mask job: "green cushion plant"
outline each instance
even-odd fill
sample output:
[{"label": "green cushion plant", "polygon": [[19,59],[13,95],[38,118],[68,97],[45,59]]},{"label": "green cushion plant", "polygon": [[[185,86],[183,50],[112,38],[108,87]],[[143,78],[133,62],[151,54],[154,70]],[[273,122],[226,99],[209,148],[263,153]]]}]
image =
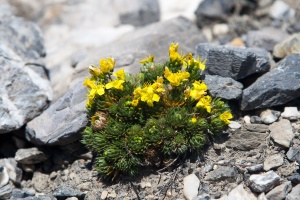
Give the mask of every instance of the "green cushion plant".
[{"label": "green cushion plant", "polygon": [[227,104],[218,98],[211,97],[205,83],[201,81],[201,74],[205,67],[205,62],[194,58],[191,53],[184,55],[178,54],[178,44],[172,43],[169,48],[169,60],[163,64],[155,63],[153,56],[149,56],[140,62],[142,66],[139,74],[135,75],[125,73],[123,68],[115,71],[115,62],[114,58],[101,59],[98,67],[91,65],[89,69],[91,77],[85,79],[84,85],[88,87],[87,102],[86,107],[90,125],[85,128],[82,141],[86,146],[96,153],[95,165],[97,170],[106,177],[114,178],[120,173],[131,175],[137,174],[142,166],[149,165],[163,165],[164,161],[181,155],[188,151],[196,151],[202,148],[206,142],[209,135],[217,133],[230,123],[232,115]]}]

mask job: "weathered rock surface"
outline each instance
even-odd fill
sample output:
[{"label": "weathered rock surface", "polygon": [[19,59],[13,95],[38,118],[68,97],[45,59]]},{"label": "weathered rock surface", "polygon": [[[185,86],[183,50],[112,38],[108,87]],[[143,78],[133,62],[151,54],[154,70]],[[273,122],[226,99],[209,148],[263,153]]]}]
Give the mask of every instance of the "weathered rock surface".
[{"label": "weathered rock surface", "polygon": [[72,88],[62,97],[53,104],[39,116],[34,119],[27,124],[26,131],[26,138],[30,141],[36,144],[41,145],[65,145],[73,142],[81,138],[81,132],[88,122],[86,116],[85,104],[85,100],[86,88],[81,84],[83,83],[79,83]]},{"label": "weathered rock surface", "polygon": [[290,147],[291,142],[295,135],[294,135],[290,121],[285,119],[283,119],[278,122],[276,122],[269,126],[269,128],[271,132],[270,134],[272,139],[278,144],[288,148]]},{"label": "weathered rock surface", "polygon": [[285,198],[290,191],[291,191],[292,187],[292,185],[290,181],[286,181],[288,182],[285,182],[278,186],[272,189],[271,191],[266,194],[266,198],[269,199],[276,200],[280,200],[285,199]]},{"label": "weathered rock surface", "polygon": [[280,177],[273,171],[269,171],[269,172],[262,174],[256,175],[251,175],[249,180],[250,182],[249,187],[250,187],[252,191],[261,193],[262,192],[267,192],[274,188],[276,186],[280,184]]},{"label": "weathered rock surface", "polygon": [[261,121],[265,124],[271,124],[276,121],[277,121],[280,115],[280,112],[278,111],[273,110],[269,109],[265,110],[260,113],[260,117]]},{"label": "weathered rock surface", "polygon": [[288,37],[288,34],[278,29],[271,27],[267,27],[260,30],[250,31],[247,34],[246,45],[249,47],[256,47],[265,49],[268,51],[273,51],[273,49],[275,45]]},{"label": "weathered rock surface", "polygon": [[24,164],[35,164],[40,163],[48,159],[49,155],[46,153],[45,153],[37,148],[35,147],[31,147],[33,148],[24,149],[20,149],[16,152],[15,159],[18,162]]},{"label": "weathered rock surface", "polygon": [[231,78],[227,78],[215,75],[206,75],[204,79],[203,80],[207,86],[210,93],[213,97],[217,97],[229,100],[233,99],[237,99],[236,100],[240,98],[242,94],[243,85],[240,83],[236,81]]},{"label": "weathered rock surface", "polygon": [[206,60],[207,73],[213,75],[218,75],[224,77],[228,77],[238,80],[246,77],[252,74],[261,73],[267,72],[270,67],[268,55],[266,50],[257,48],[246,48],[226,46],[212,44],[206,43],[201,43],[196,46],[195,55],[201,56],[201,59]]},{"label": "weathered rock surface", "polygon": [[54,190],[53,196],[59,198],[78,197],[76,198],[80,199],[84,199],[85,195],[86,195],[85,193],[71,187],[66,185],[62,185],[60,186]]},{"label": "weathered rock surface", "polygon": [[296,34],[295,34],[286,39],[275,45],[273,51],[273,55],[278,58],[283,58],[291,54],[300,53],[300,34],[298,33]]},{"label": "weathered rock surface", "polygon": [[300,147],[298,146],[293,146],[292,148],[291,146],[286,154],[287,158],[291,161],[298,161],[296,162],[300,163]]},{"label": "weathered rock surface", "polygon": [[247,200],[257,200],[256,196],[252,193],[245,190],[242,184],[239,185],[232,190],[230,192],[228,195],[228,200],[236,200],[240,199]]},{"label": "weathered rock surface", "polygon": [[34,23],[25,21],[25,20],[11,16],[1,19],[0,30],[0,40],[1,44],[0,49],[0,91],[1,95],[0,100],[0,133],[6,133],[20,128],[26,123],[41,113],[52,99],[52,91],[49,80],[48,81],[46,70],[40,60],[45,54],[45,50],[43,44],[43,39],[40,30]]},{"label": "weathered rock surface", "polygon": [[285,106],[284,111],[281,115],[281,117],[291,120],[296,120],[300,118],[300,113],[297,108],[298,107],[286,107]]},{"label": "weathered rock surface", "polygon": [[183,186],[183,193],[185,197],[187,200],[191,200],[196,197],[197,197],[198,193],[198,189],[199,187],[200,181],[196,175],[195,174],[191,174],[187,176],[183,179],[184,188]]},{"label": "weathered rock surface", "polygon": [[300,73],[299,69],[300,61],[300,54],[291,54],[281,61],[269,72],[261,76],[257,81],[247,88],[243,90],[243,93],[241,103],[241,110],[253,110],[259,108],[265,108],[284,104],[299,97],[300,95]]},{"label": "weathered rock surface", "polygon": [[122,24],[130,24],[136,26],[142,26],[155,22],[159,21],[160,17],[160,10],[158,0],[150,0],[142,1],[136,0],[132,1],[132,0],[128,1],[120,0],[115,0],[114,3],[115,8],[116,7],[117,11],[119,14],[119,19]]},{"label": "weathered rock surface", "polygon": [[269,134],[256,132],[244,131],[239,131],[241,132],[234,133],[226,142],[226,147],[245,151],[257,148],[260,145],[265,142],[265,140],[268,135]]},{"label": "weathered rock surface", "polygon": [[211,181],[215,181],[226,180],[230,182],[235,182],[235,181],[237,174],[237,170],[235,168],[231,167],[225,167],[221,166],[216,169],[210,172],[206,175],[205,180]]},{"label": "weathered rock surface", "polygon": [[292,188],[291,192],[286,196],[286,200],[300,200],[300,184],[296,185],[296,186]]},{"label": "weathered rock surface", "polygon": [[8,184],[9,180],[9,177],[6,167],[2,166],[0,166],[0,188],[1,188],[7,184]]},{"label": "weathered rock surface", "polygon": [[279,154],[275,154],[275,155],[270,156],[265,159],[264,164],[264,169],[265,171],[269,171],[269,170],[280,166],[283,165],[284,159],[283,161],[283,157]]},{"label": "weathered rock surface", "polygon": [[0,199],[9,199],[11,197],[11,193],[12,189],[11,184],[10,186],[9,184],[5,186],[0,188]]},{"label": "weathered rock surface", "polygon": [[11,158],[6,158],[8,159],[0,159],[0,166],[4,166],[6,169],[8,173],[9,178],[12,182],[16,184],[20,184],[22,179],[22,175],[23,173],[21,169],[17,166],[17,163],[15,159]]}]

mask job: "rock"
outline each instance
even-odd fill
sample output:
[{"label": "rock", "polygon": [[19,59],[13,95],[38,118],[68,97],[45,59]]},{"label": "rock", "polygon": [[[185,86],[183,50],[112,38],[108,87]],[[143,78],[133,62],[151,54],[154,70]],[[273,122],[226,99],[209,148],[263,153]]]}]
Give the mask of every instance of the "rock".
[{"label": "rock", "polygon": [[227,200],[236,200],[240,199],[247,200],[257,200],[256,196],[252,193],[247,191],[244,189],[242,184],[239,185],[229,192]]},{"label": "rock", "polygon": [[272,170],[268,172],[263,174],[256,175],[251,175],[249,179],[250,183],[249,184],[250,189],[255,192],[261,193],[262,192],[267,192],[274,188],[276,186],[280,184],[280,177]]},{"label": "rock", "polygon": [[261,124],[262,123],[262,119],[258,116],[251,116],[250,121],[252,123],[257,124]]},{"label": "rock", "polygon": [[283,158],[280,154],[277,154],[270,156],[265,159],[264,164],[264,169],[265,171],[269,171],[269,170],[280,166],[283,165]]},{"label": "rock", "polygon": [[266,195],[265,197],[265,193],[260,193],[262,194],[258,195],[257,200],[267,200]]},{"label": "rock", "polygon": [[210,93],[213,97],[219,97],[224,99],[231,100],[236,99],[236,100],[240,99],[240,98],[242,94],[243,85],[240,83],[236,81],[231,78],[228,78],[215,75],[205,75],[205,77],[203,80],[203,81],[207,86]]},{"label": "rock", "polygon": [[206,43],[201,43],[196,46],[195,55],[201,56],[201,59],[206,60],[207,73],[213,75],[218,75],[224,77],[228,77],[238,80],[246,77],[252,74],[261,73],[267,72],[270,69],[269,58],[266,50],[261,49],[257,48],[246,48],[227,46],[218,45]]},{"label": "rock", "polygon": [[35,147],[31,147],[33,148],[21,149],[20,149],[16,152],[15,159],[16,161],[23,164],[35,164],[40,163],[48,159],[49,155],[46,155],[48,154],[44,152]]},{"label": "rock", "polygon": [[41,173],[42,172],[36,171],[35,171],[32,178],[33,188],[38,192],[42,192],[49,187],[49,185],[48,181],[49,175]]},{"label": "rock", "polygon": [[269,72],[263,75],[250,86],[248,88],[244,89],[240,106],[242,110],[253,110],[259,108],[268,108],[273,106],[282,105],[286,103],[299,97],[300,95],[300,74],[298,66],[300,65],[300,54],[291,54],[284,59],[277,63],[275,67]]},{"label": "rock", "polygon": [[293,184],[299,184],[300,182],[300,174],[296,173],[298,174],[292,174],[292,175],[287,177],[287,180],[291,181]]},{"label": "rock", "polygon": [[11,158],[6,158],[8,159],[0,159],[0,166],[4,166],[6,169],[8,173],[9,178],[12,182],[16,184],[20,184],[22,179],[22,171],[17,165],[17,163],[15,159]]},{"label": "rock", "polygon": [[2,166],[0,166],[0,188],[1,188],[7,184],[8,184],[9,180],[9,177],[6,167]]},{"label": "rock", "polygon": [[102,200],[106,199],[108,195],[108,191],[104,190],[101,194],[101,200]]},{"label": "rock", "polygon": [[281,115],[281,117],[291,120],[296,120],[300,118],[300,113],[297,108],[298,107],[286,107],[285,106],[284,111]]},{"label": "rock", "polygon": [[40,60],[45,54],[45,50],[43,44],[43,39],[40,31],[36,24],[24,20],[20,18],[12,17],[7,17],[2,19],[1,20],[0,29],[2,30],[0,33],[1,42],[0,53],[0,74],[2,74],[0,78],[0,91],[1,95],[0,100],[0,133],[7,133],[20,128],[29,121],[40,114],[48,105],[52,98],[52,90],[48,79],[46,70]]},{"label": "rock", "polygon": [[280,116],[280,112],[278,111],[268,109],[266,110],[262,112],[261,111],[260,117],[263,123],[266,124],[270,124],[276,121],[277,121],[278,117]]},{"label": "rock", "polygon": [[130,1],[119,0],[115,0],[113,3],[117,10],[121,24],[130,24],[136,26],[144,26],[151,23],[159,21],[160,17],[160,10],[158,0],[149,0],[141,1],[137,0],[133,1],[129,0]]},{"label": "rock", "polygon": [[268,126],[264,124],[246,124],[245,123],[244,128],[247,130],[252,132],[265,133],[269,131],[269,126]]},{"label": "rock", "polygon": [[287,38],[274,46],[273,53],[274,56],[278,58],[284,58],[287,56],[291,54],[295,54],[300,53],[300,33],[296,33],[298,34],[293,34],[293,35]]},{"label": "rock", "polygon": [[61,198],[76,197],[79,199],[83,200],[86,194],[85,193],[78,190],[70,186],[66,185],[60,185],[62,186],[58,186],[55,190],[54,189],[53,196],[59,199]]},{"label": "rock", "polygon": [[229,45],[239,47],[245,47],[246,46],[243,40],[241,40],[243,39],[238,37],[236,38],[235,38],[231,41],[230,41]]},{"label": "rock", "polygon": [[1,187],[0,188],[0,199],[6,200],[4,199],[10,199],[12,190],[12,188],[10,184],[5,185],[7,186]]},{"label": "rock", "polygon": [[244,119],[243,117],[245,124],[251,124],[251,120],[250,116],[246,115],[245,117],[244,115]]},{"label": "rock", "polygon": [[21,165],[23,170],[23,171],[29,173],[33,173],[35,170],[36,169],[34,164],[23,164]]},{"label": "rock", "polygon": [[281,0],[276,0],[271,7],[269,13],[270,17],[274,18],[275,19],[286,19],[286,20],[293,17],[295,14],[295,10],[289,7],[290,6],[283,1]]},{"label": "rock", "polygon": [[295,186],[294,186],[291,191],[286,197],[286,200],[300,200],[300,184],[299,184]]},{"label": "rock", "polygon": [[41,145],[66,145],[78,140],[81,136],[81,132],[88,123],[86,116],[85,105],[85,95],[87,91],[85,87],[79,83],[70,89],[67,93],[54,103],[45,111],[39,116],[34,119],[27,124],[26,131],[26,138],[30,141],[36,144]]},{"label": "rock", "polygon": [[246,131],[241,131],[233,134],[226,142],[226,147],[235,149],[245,151],[251,150],[256,148],[260,145],[265,142],[265,140],[268,135],[269,134],[263,133],[254,132]]},{"label": "rock", "polygon": [[20,189],[14,188],[13,190],[12,188],[11,199],[18,199],[27,197],[25,191],[24,191]]},{"label": "rock", "polygon": [[293,162],[296,161],[300,164],[300,147],[298,146],[293,146],[292,148],[291,146],[286,154],[287,158],[291,161]]},{"label": "rock", "polygon": [[229,125],[228,126],[232,129],[237,129],[241,128],[241,124],[235,121],[231,121]]},{"label": "rock", "polygon": [[276,187],[266,194],[266,198],[269,199],[276,200],[280,200],[285,199],[285,198],[287,195],[292,189],[292,185],[290,181],[286,182],[284,182],[284,183]]},{"label": "rock", "polygon": [[231,167],[225,167],[221,166],[216,169],[206,174],[205,180],[210,181],[217,181],[226,180],[230,182],[235,182],[237,174],[237,170],[235,168]]},{"label": "rock", "polygon": [[261,172],[264,168],[264,165],[263,164],[260,164],[256,165],[249,167],[246,168],[249,173],[253,174]]},{"label": "rock", "polygon": [[197,24],[200,28],[201,27],[205,25],[210,24],[214,22],[225,22],[227,21],[227,17],[231,15],[234,8],[235,7],[234,0],[203,0],[199,5],[195,12],[197,19]]},{"label": "rock", "polygon": [[187,200],[191,200],[198,196],[198,190],[200,182],[200,181],[196,175],[195,174],[191,174],[185,177],[184,176],[183,183],[183,193],[185,197]]},{"label": "rock", "polygon": [[219,36],[228,34],[229,30],[229,26],[228,25],[223,23],[224,24],[217,24],[213,26],[213,30],[212,31],[214,35]]},{"label": "rock", "polygon": [[275,142],[276,143],[285,147],[289,148],[291,142],[294,137],[294,135],[291,124],[289,121],[290,120],[283,119],[278,122],[276,122],[269,126],[271,133],[270,132],[271,137]]},{"label": "rock", "polygon": [[259,30],[251,31],[250,30],[247,34],[246,43],[247,47],[256,47],[265,49],[268,51],[273,51],[273,49],[275,45],[288,37],[288,34],[278,29],[271,27],[267,27]]}]

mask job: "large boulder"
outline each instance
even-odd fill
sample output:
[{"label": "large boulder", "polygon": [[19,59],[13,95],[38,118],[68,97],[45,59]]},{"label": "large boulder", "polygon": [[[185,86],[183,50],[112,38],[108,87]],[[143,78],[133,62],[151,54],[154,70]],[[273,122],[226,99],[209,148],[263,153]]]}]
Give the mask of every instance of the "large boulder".
[{"label": "large boulder", "polygon": [[286,103],[299,97],[300,95],[300,73],[299,69],[300,61],[300,54],[291,54],[284,59],[277,63],[275,67],[269,72],[263,75],[255,82],[250,86],[248,88],[244,89],[240,106],[242,110],[252,110],[260,108],[268,108],[274,106],[282,105]]},{"label": "large boulder", "polygon": [[52,91],[50,83],[47,76],[47,72],[40,59],[45,56],[45,52],[43,40],[40,30],[36,24],[26,21],[21,18],[17,18],[12,16],[1,18],[0,29],[0,83],[0,91],[1,95],[0,100],[0,133],[6,133],[18,129],[41,113],[48,105],[52,98]]},{"label": "large boulder", "polygon": [[177,18],[172,20],[160,23],[156,23],[148,26],[123,37],[119,40],[98,49],[89,57],[80,62],[75,69],[75,73],[73,77],[72,86],[65,95],[60,98],[54,103],[41,115],[28,123],[26,130],[26,135],[27,139],[34,143],[41,145],[66,145],[80,139],[81,132],[88,123],[86,113],[85,102],[86,88],[81,85],[88,74],[87,66],[93,63],[97,65],[100,58],[104,58],[112,55],[116,60],[116,68],[124,67],[127,72],[133,73],[137,73],[141,65],[139,62],[147,55],[152,54],[156,55],[156,60],[160,61],[169,57],[168,52],[169,44],[175,41],[180,43],[180,48],[187,52],[191,52],[194,44],[205,40],[202,34],[193,23],[184,18]]},{"label": "large boulder", "polygon": [[245,48],[228,46],[211,44],[207,43],[201,43],[196,46],[195,54],[201,57],[201,59],[206,60],[207,73],[214,75],[218,75],[224,77],[229,77],[238,80],[246,77],[252,74],[268,72],[270,66],[268,54],[266,50],[257,48]]}]

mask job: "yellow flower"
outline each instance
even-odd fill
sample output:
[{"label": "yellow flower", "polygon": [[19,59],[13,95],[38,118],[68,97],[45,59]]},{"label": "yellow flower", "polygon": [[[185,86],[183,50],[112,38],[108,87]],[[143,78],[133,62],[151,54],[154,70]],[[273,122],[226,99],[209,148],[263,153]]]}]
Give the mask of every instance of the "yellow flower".
[{"label": "yellow flower", "polygon": [[197,121],[197,119],[193,117],[190,121],[193,123],[196,123]]},{"label": "yellow flower", "polygon": [[106,89],[114,88],[118,89],[123,90],[123,83],[126,81],[122,80],[116,79],[118,80],[114,80],[110,82],[108,82],[105,86]]},{"label": "yellow flower", "polygon": [[198,100],[205,95],[206,95],[207,91],[206,93],[207,88],[206,84],[202,82],[200,84],[200,81],[195,81],[193,84],[193,88],[190,92],[190,95],[193,99]]},{"label": "yellow flower", "polygon": [[186,99],[190,97],[190,89],[189,88],[185,90],[184,89],[184,93],[185,99]]},{"label": "yellow flower", "polygon": [[181,60],[182,59],[181,55],[177,52],[179,44],[177,42],[176,44],[172,43],[169,48],[169,55],[171,60],[173,61],[177,60]]},{"label": "yellow flower", "polygon": [[137,89],[136,87],[133,93],[134,97],[134,99],[140,99],[142,91],[141,87],[137,87]]},{"label": "yellow flower", "polygon": [[219,116],[222,121],[226,124],[229,124],[230,122],[229,118],[230,119],[234,118],[233,117],[231,113],[229,112],[231,111],[226,111]]},{"label": "yellow flower", "polygon": [[105,93],[104,86],[105,85],[99,84],[98,85],[94,85],[92,86],[90,91],[89,92],[88,98],[90,99],[94,99],[95,95],[97,94],[101,96],[102,95]]},{"label": "yellow flower", "polygon": [[114,76],[121,80],[125,80],[125,73],[123,68],[114,73]]},{"label": "yellow flower", "polygon": [[165,91],[163,87],[163,77],[157,77],[157,80],[152,84],[152,88],[157,92],[160,93]]},{"label": "yellow flower", "polygon": [[115,65],[115,60],[112,58],[111,57],[107,58],[105,61],[105,59],[101,59],[99,65],[100,63],[100,68],[103,73],[107,73],[113,70]]},{"label": "yellow flower", "polygon": [[177,73],[172,73],[166,66],[164,73],[165,78],[170,82],[172,86],[179,86],[182,81],[184,81],[188,80],[188,79],[190,75],[188,72],[184,72],[183,70],[183,73],[180,69]]},{"label": "yellow flower", "polygon": [[183,59],[183,65],[186,69],[187,66],[191,66],[191,67],[199,69],[203,71],[203,69],[204,71],[206,67],[205,64],[205,60],[203,63],[202,61],[199,56],[198,59],[195,59],[190,52],[189,54],[185,55]]},{"label": "yellow flower", "polygon": [[135,106],[135,108],[138,104],[139,100],[136,99],[131,102],[132,106]]},{"label": "yellow flower", "polygon": [[154,59],[154,58],[153,54],[151,57],[150,55],[144,59],[139,62],[144,65],[148,63],[153,63]]},{"label": "yellow flower", "polygon": [[95,81],[88,78],[86,78],[83,84],[83,85],[89,87],[87,88],[91,88],[95,85]]},{"label": "yellow flower", "polygon": [[203,97],[202,97],[196,105],[196,107],[200,107],[205,108],[208,113],[212,112],[211,111],[211,97],[209,96],[205,96]]},{"label": "yellow flower", "polygon": [[92,103],[93,105],[94,100],[92,98],[88,98],[87,103],[86,101],[86,106],[87,108],[91,107]]},{"label": "yellow flower", "polygon": [[153,90],[152,86],[148,86],[148,87],[143,88],[141,94],[141,101],[142,101],[146,102],[149,106],[153,106],[153,101],[158,102],[160,98],[160,96],[156,94],[154,88]]},{"label": "yellow flower", "polygon": [[101,73],[101,72],[100,68],[95,67],[94,65],[90,65],[89,67],[89,71],[92,76],[96,76],[96,77],[100,75]]}]

